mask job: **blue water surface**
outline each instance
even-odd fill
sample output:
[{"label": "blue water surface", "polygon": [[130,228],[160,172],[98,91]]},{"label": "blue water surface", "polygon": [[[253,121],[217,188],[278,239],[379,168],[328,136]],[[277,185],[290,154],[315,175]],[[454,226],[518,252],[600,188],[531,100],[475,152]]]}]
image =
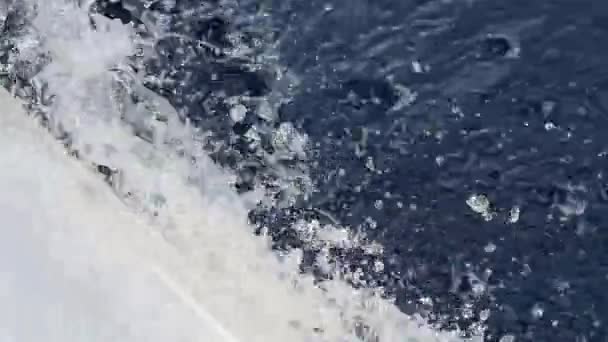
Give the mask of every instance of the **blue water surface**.
[{"label": "blue water surface", "polygon": [[[583,0],[507,1],[485,0],[298,0],[180,1],[146,1],[148,7],[167,16],[171,31],[183,35],[164,38],[156,47],[161,58],[147,66],[149,74],[167,73],[180,83],[148,86],[166,96],[198,126],[214,132],[209,143],[214,160],[239,172],[238,191],[248,192],[259,179],[270,187],[277,175],[257,152],[246,133],[254,126],[261,127],[261,149],[273,152],[268,139],[281,123],[290,122],[297,130],[309,136],[309,159],[292,158],[281,161],[288,168],[307,171],[315,191],[279,208],[261,207],[250,214],[254,225],[268,227],[278,250],[296,246],[305,250],[310,263],[302,269],[314,272],[314,249],[286,227],[301,217],[339,224],[364,234],[385,246],[383,270],[366,270],[368,285],[383,286],[404,312],[418,312],[444,327],[471,329],[474,323],[487,318],[487,341],[495,341],[510,333],[519,341],[605,341],[608,337],[605,321],[608,317],[608,232],[608,140],[603,137],[608,128],[608,2]],[[249,111],[243,121],[235,123],[228,115],[227,97],[243,95],[268,98],[278,117],[269,120]],[[127,21],[137,21],[137,10],[120,2],[102,4],[100,11]],[[360,251],[335,251],[335,256],[362,267],[374,257]],[[471,195],[485,196],[490,204],[485,217],[466,204]],[[241,59],[222,51],[235,46],[234,35],[253,50]]]}]

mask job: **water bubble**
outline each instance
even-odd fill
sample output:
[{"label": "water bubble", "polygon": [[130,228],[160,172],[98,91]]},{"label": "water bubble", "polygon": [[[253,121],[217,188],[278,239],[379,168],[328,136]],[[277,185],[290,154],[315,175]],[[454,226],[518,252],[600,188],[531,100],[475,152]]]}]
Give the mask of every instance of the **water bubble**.
[{"label": "water bubble", "polygon": [[533,318],[538,319],[542,318],[544,314],[544,310],[542,306],[538,303],[534,305],[531,310],[531,314]]},{"label": "water bubble", "polygon": [[431,306],[433,305],[433,301],[431,297],[425,296],[427,297],[422,297],[418,299],[419,302],[424,305]]},{"label": "water bubble", "polygon": [[378,224],[377,223],[373,218],[368,216],[367,218],[366,216],[365,222],[370,229],[376,229]]},{"label": "water bubble", "polygon": [[439,166],[443,165],[444,161],[445,161],[445,157],[441,156],[437,156],[435,159],[436,164]]},{"label": "water bubble", "polygon": [[466,202],[472,210],[478,213],[482,213],[486,212],[489,208],[490,203],[489,202],[489,201],[485,195],[476,195],[474,194],[469,197]]},{"label": "water bubble", "polygon": [[520,208],[517,206],[513,206],[510,210],[508,219],[509,223],[517,223],[520,217]]},{"label": "water bubble", "polygon": [[384,263],[382,261],[378,260],[374,262],[374,271],[378,273],[383,271],[384,269]]},{"label": "water bubble", "polygon": [[556,129],[557,128],[555,124],[552,122],[546,122],[544,126],[545,130],[549,131],[550,130]]},{"label": "water bubble", "polygon": [[490,314],[490,310],[489,309],[485,309],[481,311],[479,315],[480,319],[480,321],[484,322],[485,321],[489,318]]},{"label": "water bubble", "polygon": [[497,246],[494,243],[490,242],[484,247],[484,251],[487,253],[494,253],[492,252],[496,251]]},{"label": "water bubble", "polygon": [[378,210],[382,210],[384,206],[383,201],[381,200],[376,200],[374,203],[374,207]]},{"label": "water bubble", "polygon": [[242,104],[238,104],[230,109],[230,115],[231,119],[235,122],[241,122],[245,117],[247,112],[247,108],[243,105]]},{"label": "water bubble", "polygon": [[466,204],[475,212],[481,215],[486,221],[490,221],[494,215],[490,211],[490,202],[486,196],[482,194],[476,195],[478,194],[473,194],[466,200]]}]

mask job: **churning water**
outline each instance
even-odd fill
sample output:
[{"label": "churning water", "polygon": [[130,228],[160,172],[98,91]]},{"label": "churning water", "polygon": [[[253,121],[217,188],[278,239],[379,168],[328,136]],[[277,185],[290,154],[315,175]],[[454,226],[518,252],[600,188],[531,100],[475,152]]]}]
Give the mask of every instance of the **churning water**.
[{"label": "churning water", "polygon": [[5,225],[3,274],[9,275],[3,294],[9,304],[1,313],[6,319],[0,330],[7,341],[86,340],[422,341],[476,339],[495,341],[604,341],[607,296],[605,238],[606,168],[604,66],[607,8],[596,1],[553,0],[544,2],[467,0],[394,1],[274,0],[5,0],[0,3],[0,79],[16,100],[2,93],[2,209]]}]

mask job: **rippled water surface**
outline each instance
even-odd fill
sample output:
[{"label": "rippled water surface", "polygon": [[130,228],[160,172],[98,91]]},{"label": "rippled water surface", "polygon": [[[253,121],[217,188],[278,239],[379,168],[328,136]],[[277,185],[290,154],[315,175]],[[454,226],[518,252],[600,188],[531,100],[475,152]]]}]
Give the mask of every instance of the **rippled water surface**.
[{"label": "rippled water surface", "polygon": [[374,0],[327,1],[309,0],[123,1],[101,2],[100,11],[124,21],[140,22],[145,8],[158,15],[157,24],[176,34],[161,38],[155,49],[160,57],[146,66],[146,74],[173,81],[159,83],[151,76],[148,87],[167,97],[182,114],[210,133],[205,145],[217,162],[239,172],[238,191],[248,193],[257,185],[265,191],[269,200],[250,213],[258,233],[269,231],[279,251],[293,246],[305,250],[303,270],[326,276],[315,261],[319,246],[308,243],[296,221],[304,219],[343,227],[383,246],[383,254],[367,253],[364,248],[332,249],[332,257],[364,269],[364,279],[355,286],[382,286],[402,311],[421,313],[442,327],[458,327],[474,331],[487,324],[486,339],[508,341],[511,335],[519,341],[604,341],[608,336],[605,319],[608,315],[608,262],[606,225],[608,221],[608,141],[602,137],[608,126],[607,64],[608,6],[600,1],[547,0],[543,1],[450,0],[420,1]]},{"label": "rippled water surface", "polygon": [[[403,311],[426,313],[441,325],[467,327],[487,319],[489,341],[510,333],[520,340],[602,340],[606,338],[605,319],[608,254],[604,251],[607,193],[605,170],[608,147],[601,134],[607,128],[603,41],[608,40],[608,7],[597,1],[318,1],[291,1],[243,1],[223,4],[234,9],[232,16],[219,15],[184,28],[185,34],[222,45],[229,31],[245,32],[244,39],[267,47],[256,55],[261,68],[244,68],[240,60],[214,65],[190,62],[176,73],[192,68],[195,74],[179,87],[173,100],[224,143],[216,158],[241,170],[244,191],[250,179],[269,176],[268,167],[246,143],[248,129],[255,125],[273,131],[286,121],[308,136],[311,155],[305,162],[289,164],[308,169],[315,192],[281,209],[260,209],[251,219],[269,228],[280,248],[303,245],[296,233],[283,227],[303,215],[362,231],[385,247],[383,270],[368,270],[368,283],[385,286]],[[252,110],[237,124],[221,113],[222,96],[243,95],[266,96],[277,117],[265,118]],[[366,255],[350,251],[338,256],[365,263]],[[489,203],[481,209],[466,201],[475,194]],[[187,94],[201,94],[201,87],[210,97],[188,99]],[[245,168],[234,159],[250,160]],[[176,64],[176,54],[164,63]],[[183,3],[184,9],[199,6]],[[203,106],[204,100],[216,107]]]},{"label": "rippled water surface", "polygon": [[[363,229],[385,246],[390,271],[396,274],[388,282],[403,310],[428,311],[445,324],[476,322],[489,309],[489,340],[510,332],[522,340],[605,340],[607,255],[605,251],[606,198],[606,141],[605,50],[601,42],[608,39],[605,20],[608,10],[601,2],[547,1],[533,3],[521,1],[428,1],[408,2],[386,1],[358,1],[351,4],[323,2],[282,6],[291,32],[284,34],[285,62],[304,77],[302,90],[282,112],[282,117],[299,123],[318,145],[317,181],[320,190],[311,201],[353,228],[370,221]],[[486,195],[490,206],[486,219],[469,207],[465,200],[476,194]]]}]

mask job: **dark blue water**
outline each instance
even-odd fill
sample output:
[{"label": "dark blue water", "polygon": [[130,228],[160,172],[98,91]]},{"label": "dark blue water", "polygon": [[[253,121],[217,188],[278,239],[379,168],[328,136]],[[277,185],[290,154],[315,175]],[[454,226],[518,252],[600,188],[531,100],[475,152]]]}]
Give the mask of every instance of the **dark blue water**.
[{"label": "dark blue water", "polygon": [[[512,332],[521,340],[605,340],[607,257],[606,250],[606,141],[602,136],[606,128],[605,49],[599,42],[608,40],[606,21],[608,7],[596,2],[546,1],[533,4],[523,1],[425,1],[413,2],[379,1],[335,2],[331,11],[323,13],[324,1],[282,7],[289,30],[284,39],[285,63],[306,77],[304,90],[282,112],[282,118],[296,122],[319,142],[317,176],[321,191],[311,201],[345,224],[356,228],[370,216],[379,224],[367,233],[384,244],[396,284],[386,280],[404,310],[433,312],[442,323],[464,326],[478,317],[461,310],[471,303],[474,312],[491,307],[489,339]],[[474,193],[486,193],[498,215],[488,223],[467,208],[465,198]],[[413,105],[394,111],[398,83],[406,85],[418,95]],[[521,208],[521,218],[516,224],[504,224],[513,205]],[[363,157],[355,152],[363,130],[369,131]],[[564,218],[563,208],[572,207],[586,205],[583,213]],[[488,285],[481,295],[473,292],[476,276]],[[342,168],[348,171],[344,177],[327,177],[328,171]],[[430,66],[429,72],[416,73],[411,62]],[[418,299],[429,295],[434,305],[420,305]],[[374,161],[375,171],[365,166],[370,157]],[[374,206],[379,199],[385,203],[381,211]],[[486,247],[494,245],[497,250],[488,254]]]},{"label": "dark blue water", "polygon": [[[238,191],[249,192],[255,183],[265,184],[271,196],[286,196],[274,181],[279,178],[276,165],[269,165],[259,152],[273,153],[272,132],[288,121],[310,138],[309,160],[294,156],[279,161],[280,166],[310,175],[315,191],[281,207],[260,206],[249,215],[256,227],[269,227],[276,249],[303,248],[309,261],[302,269],[322,276],[312,261],[317,251],[286,226],[302,218],[343,225],[381,243],[386,249],[381,257],[367,255],[361,250],[333,250],[334,257],[365,268],[378,257],[386,264],[383,270],[366,269],[367,286],[383,286],[403,311],[421,313],[442,327],[472,329],[488,311],[486,339],[494,342],[507,333],[516,336],[518,341],[607,341],[608,229],[608,140],[602,137],[608,126],[608,49],[608,6],[599,1],[550,0],[544,1],[437,0],[433,1],[361,0],[342,1],[295,0],[175,1],[174,5],[156,1],[145,1],[153,12],[167,14],[170,31],[182,34],[164,38],[155,46],[160,58],[145,67],[150,75],[166,74],[179,82],[147,85],[167,97],[197,125],[213,132],[208,143],[213,159],[239,173]],[[278,115],[272,120],[250,112],[236,124],[227,116],[229,96],[267,97]],[[127,0],[111,4],[102,2],[99,11],[124,21],[138,22],[144,2]],[[491,214],[485,218],[470,208],[466,200],[477,193],[489,200]],[[239,44],[251,47],[250,52],[238,58],[225,52]],[[255,125],[262,141],[253,149],[247,132]],[[278,58],[269,58],[269,45]]]}]

